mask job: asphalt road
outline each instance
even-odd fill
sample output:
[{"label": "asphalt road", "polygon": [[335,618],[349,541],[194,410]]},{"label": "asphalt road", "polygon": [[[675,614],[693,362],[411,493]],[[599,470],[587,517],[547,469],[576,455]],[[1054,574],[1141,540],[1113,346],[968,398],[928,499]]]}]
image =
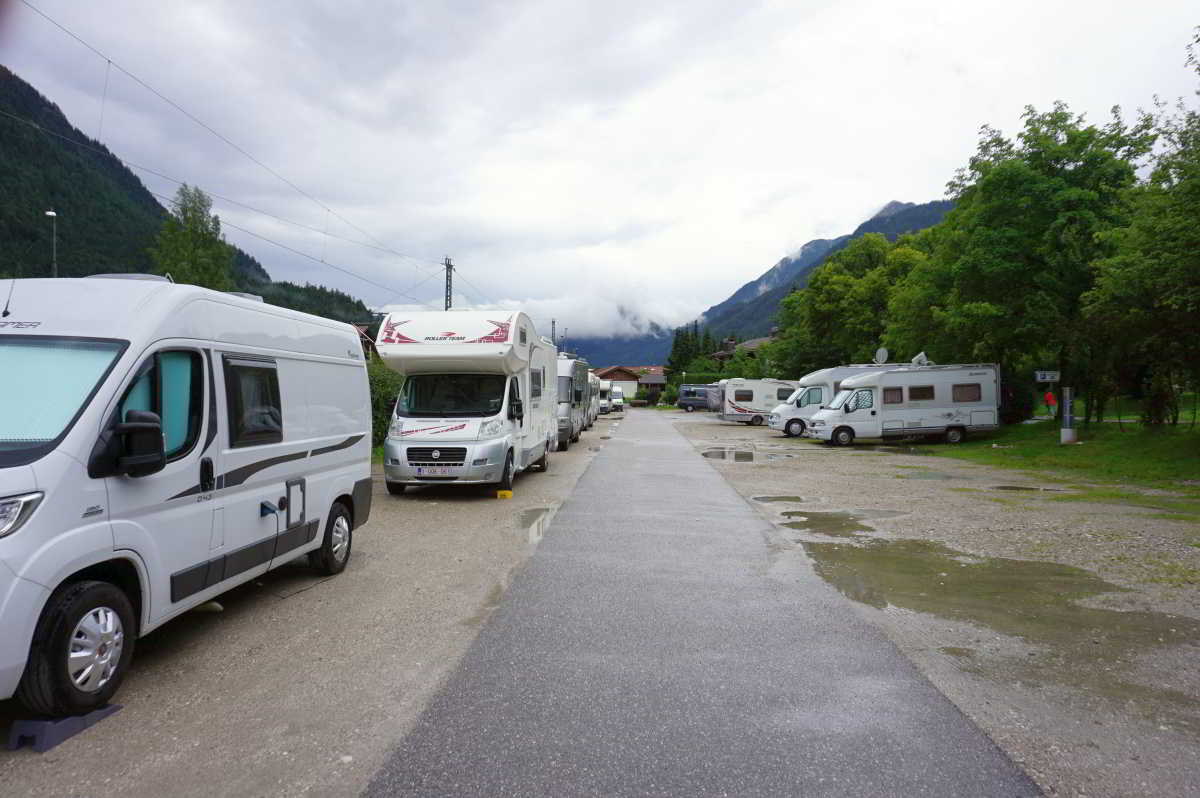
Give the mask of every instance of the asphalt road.
[{"label": "asphalt road", "polygon": [[634,411],[592,463],[547,529],[544,542],[515,578],[451,677],[372,779],[367,795],[593,795],[1018,796],[1039,794],[1033,783],[840,596],[815,575],[802,554],[770,545],[769,526],[659,414]]}]

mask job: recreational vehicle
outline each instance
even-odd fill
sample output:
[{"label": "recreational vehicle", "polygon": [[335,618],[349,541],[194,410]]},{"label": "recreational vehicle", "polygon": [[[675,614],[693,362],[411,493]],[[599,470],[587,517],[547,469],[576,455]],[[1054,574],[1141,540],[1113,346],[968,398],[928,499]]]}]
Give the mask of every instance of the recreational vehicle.
[{"label": "recreational vehicle", "polygon": [[587,413],[587,421],[585,429],[589,429],[593,426],[597,419],[599,414],[600,387],[600,379],[594,374],[589,371],[588,378],[588,385],[589,397]]},{"label": "recreational vehicle", "polygon": [[559,451],[566,451],[572,442],[578,441],[586,425],[590,403],[588,378],[589,374],[587,361],[561,353],[557,361],[557,442]]},{"label": "recreational vehicle", "polygon": [[805,436],[845,446],[860,438],[886,438],[939,436],[949,443],[960,443],[968,433],[996,429],[998,425],[999,369],[995,364],[905,366],[866,373],[844,379],[839,392],[827,406],[812,416]]},{"label": "recreational vehicle", "polygon": [[677,406],[687,412],[693,412],[697,409],[704,410],[709,410],[707,393],[708,385],[686,384],[681,384],[679,390]]},{"label": "recreational vehicle", "polygon": [[610,390],[610,407],[612,412],[622,412],[624,408],[624,390],[621,386],[613,385]]},{"label": "recreational vehicle", "polygon": [[773,379],[753,379],[734,378],[723,381],[723,392],[720,416],[722,420],[758,425],[763,424],[774,407],[781,401],[786,400],[796,389],[798,382]]},{"label": "recreational vehicle", "polygon": [[611,401],[611,390],[612,388],[611,381],[605,380],[599,380],[599,401],[598,410],[599,414],[607,414],[612,410]]},{"label": "recreational vehicle", "polygon": [[800,379],[799,386],[794,393],[772,410],[767,425],[789,437],[802,435],[813,415],[832,399],[840,389],[842,380],[870,372],[900,367],[905,364],[854,364],[823,369],[809,373]]},{"label": "recreational vehicle", "polygon": [[534,466],[545,470],[557,436],[557,351],[552,343],[538,335],[530,318],[525,313],[508,311],[450,311],[438,312],[401,312],[389,314],[381,325],[375,346],[386,364],[405,376],[385,443],[384,474],[388,492],[401,495],[407,487],[434,484],[493,484],[508,491],[515,475]]},{"label": "recreational vehicle", "polygon": [[110,701],[128,670],[136,639],[184,612],[299,556],[331,576],[346,568],[354,532],[368,520],[371,507],[371,403],[362,345],[354,327],[244,298],[146,276],[15,280],[4,286],[9,302],[0,330],[0,700],[15,695],[32,711],[47,715],[83,714]]}]

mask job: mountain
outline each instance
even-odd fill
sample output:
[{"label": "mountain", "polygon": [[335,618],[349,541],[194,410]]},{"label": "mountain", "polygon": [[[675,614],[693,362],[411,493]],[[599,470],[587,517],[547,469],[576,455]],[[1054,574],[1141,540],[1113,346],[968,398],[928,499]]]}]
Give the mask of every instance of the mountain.
[{"label": "mountain", "polygon": [[[67,277],[100,273],[151,272],[154,268],[148,253],[168,213],[130,170],[105,147],[73,126],[59,108],[11,71],[0,64],[0,212],[0,277],[49,276],[51,267],[51,220],[43,215],[48,208],[56,210],[58,274]],[[333,289],[275,281],[254,257],[235,247],[234,277],[238,290],[261,295],[266,302],[350,322],[370,321],[370,312],[360,300]]]},{"label": "mountain", "polygon": [[[744,284],[728,298],[706,310],[699,318],[701,326],[707,326],[718,339],[733,335],[745,339],[769,335],[781,300],[791,291],[805,286],[813,270],[830,255],[845,247],[850,241],[867,233],[880,233],[892,240],[905,233],[918,231],[936,225],[953,206],[952,201],[934,201],[921,204],[891,201],[851,233],[832,239],[818,239],[807,242],[796,252],[782,259],[756,279]],[[601,366],[664,363],[670,350],[672,336],[644,335],[624,338],[594,339],[572,343],[592,364]]]}]

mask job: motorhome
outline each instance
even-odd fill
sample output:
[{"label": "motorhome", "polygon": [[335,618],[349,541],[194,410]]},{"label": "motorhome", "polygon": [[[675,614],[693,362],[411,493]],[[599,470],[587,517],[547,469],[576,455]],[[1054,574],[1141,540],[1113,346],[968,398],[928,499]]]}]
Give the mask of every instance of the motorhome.
[{"label": "motorhome", "polygon": [[623,412],[624,406],[624,389],[618,385],[613,385],[610,390],[610,407],[612,412]]},{"label": "motorhome", "polygon": [[762,425],[770,414],[772,408],[776,407],[780,401],[785,400],[793,393],[798,385],[797,381],[770,379],[753,379],[734,378],[723,381],[723,391],[720,418],[726,421],[734,421],[755,425]]},{"label": "motorhome", "polygon": [[842,380],[870,372],[900,367],[905,364],[854,364],[823,369],[809,373],[800,379],[799,386],[794,393],[773,409],[768,418],[768,426],[790,437],[802,435],[813,415],[832,399],[840,389]]},{"label": "motorhome", "polygon": [[599,390],[599,403],[598,410],[599,414],[607,414],[612,410],[611,399],[611,392],[612,386],[611,381],[605,380],[600,380],[598,388]]},{"label": "motorhome", "polygon": [[55,716],[87,713],[111,700],[129,667],[136,639],[188,610],[301,555],[326,575],[345,569],[354,535],[371,511],[371,404],[364,355],[358,332],[349,325],[235,296],[144,275],[101,277],[4,281],[9,307],[0,322],[0,671],[0,700],[15,695],[33,712]]},{"label": "motorhome", "polygon": [[682,384],[679,388],[677,406],[687,412],[693,412],[697,409],[708,410],[708,385]]},{"label": "motorhome", "polygon": [[546,469],[557,438],[557,353],[554,344],[538,335],[531,318],[520,311],[391,312],[382,322],[375,345],[383,362],[405,376],[385,443],[384,468],[386,488],[395,496],[409,487],[434,484],[492,484],[509,491],[516,475],[530,468]]},{"label": "motorhome", "polygon": [[804,436],[844,446],[850,445],[858,438],[940,437],[949,443],[959,443],[970,433],[998,428],[999,368],[994,364],[958,364],[948,365],[902,366],[897,368],[869,372],[844,379],[837,395],[811,418]]},{"label": "motorhome", "polygon": [[600,379],[593,373],[589,371],[588,378],[589,401],[588,402],[587,423],[584,429],[590,429],[594,424],[599,416],[600,384]]},{"label": "motorhome", "polygon": [[559,451],[566,451],[572,442],[578,441],[586,425],[590,404],[590,392],[588,364],[586,360],[560,353],[557,362],[557,443]]}]

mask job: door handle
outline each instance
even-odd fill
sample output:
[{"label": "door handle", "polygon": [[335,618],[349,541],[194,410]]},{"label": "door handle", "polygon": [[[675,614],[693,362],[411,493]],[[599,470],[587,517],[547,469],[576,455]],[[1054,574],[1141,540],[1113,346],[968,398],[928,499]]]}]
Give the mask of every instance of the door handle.
[{"label": "door handle", "polygon": [[215,488],[215,477],[213,461],[209,458],[205,457],[200,461],[200,488],[201,492],[212,492]]},{"label": "door handle", "polygon": [[876,415],[876,411],[872,410],[871,413],[872,416],[874,416]]}]

